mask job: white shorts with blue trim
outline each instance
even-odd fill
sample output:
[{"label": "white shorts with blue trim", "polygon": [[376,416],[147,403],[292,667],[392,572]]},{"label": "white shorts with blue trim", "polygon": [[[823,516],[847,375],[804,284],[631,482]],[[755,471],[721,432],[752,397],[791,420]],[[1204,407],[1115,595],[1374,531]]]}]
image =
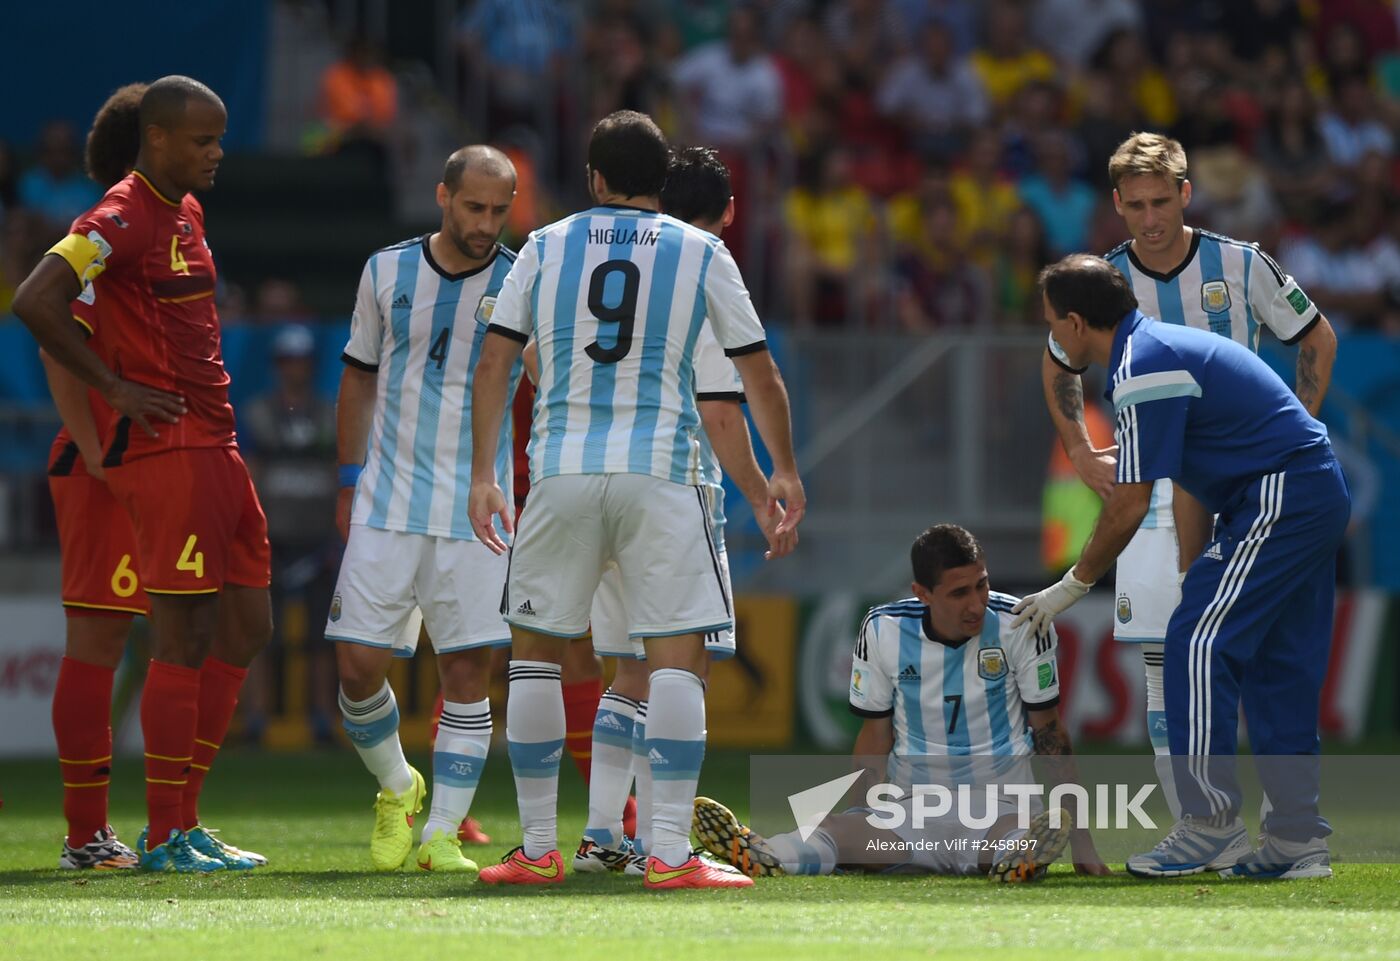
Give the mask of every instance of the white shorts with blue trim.
[{"label": "white shorts with blue trim", "polygon": [[[591,633],[595,652],[601,656],[621,657],[646,660],[643,639],[629,636],[627,628],[628,618],[622,595],[622,580],[620,571],[615,564],[609,564],[602,577],[591,608]],[[735,629],[726,629],[704,633],[705,650],[715,660],[723,660],[733,657],[736,651]],[[725,590],[732,598],[732,592],[726,550],[716,537],[719,559]]]},{"label": "white shorts with blue trim", "polygon": [[328,639],[393,650],[395,656],[412,657],[418,642],[418,610],[437,654],[479,647],[508,645],[510,629],[500,616],[500,603],[507,570],[507,558],[493,553],[478,541],[382,530],[361,525],[351,525],[325,632]]},{"label": "white shorts with blue trim", "polygon": [[1118,558],[1115,578],[1114,639],[1126,642],[1164,642],[1169,621],[1180,600],[1178,545],[1174,526],[1141,527]]},{"label": "white shorts with blue trim", "polygon": [[520,519],[511,558],[503,613],[508,623],[535,632],[569,638],[582,636],[588,631],[594,599],[606,568],[613,562],[618,567],[627,637],[637,638],[723,631],[733,628],[732,603],[711,528],[709,503],[705,487],[683,485],[641,474],[572,474],[547,477],[534,485]]}]

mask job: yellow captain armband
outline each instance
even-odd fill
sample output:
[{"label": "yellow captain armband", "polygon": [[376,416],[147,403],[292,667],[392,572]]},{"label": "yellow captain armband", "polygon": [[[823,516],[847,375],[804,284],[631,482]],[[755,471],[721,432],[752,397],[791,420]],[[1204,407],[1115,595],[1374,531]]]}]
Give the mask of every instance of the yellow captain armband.
[{"label": "yellow captain armband", "polygon": [[87,235],[71,234],[65,237],[47,251],[64,259],[73,270],[79,280],[85,287],[106,269],[106,259],[112,252],[111,246],[97,230],[90,230]]}]

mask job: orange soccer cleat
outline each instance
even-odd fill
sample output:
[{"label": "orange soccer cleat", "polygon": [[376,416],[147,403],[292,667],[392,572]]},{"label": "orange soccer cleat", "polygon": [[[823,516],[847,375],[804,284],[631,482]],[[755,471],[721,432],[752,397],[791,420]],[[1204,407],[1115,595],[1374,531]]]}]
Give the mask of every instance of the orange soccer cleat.
[{"label": "orange soccer cleat", "polygon": [[562,858],[558,850],[552,850],[540,858],[532,860],[524,856],[523,846],[511,850],[499,864],[482,869],[479,874],[479,882],[487,884],[543,884],[562,883],[564,879],[564,870]]},{"label": "orange soccer cleat", "polygon": [[491,836],[485,833],[479,821],[469,815],[464,817],[458,829],[457,836],[462,843],[478,845],[485,845],[491,843]]},{"label": "orange soccer cleat", "polygon": [[673,867],[655,857],[648,857],[644,882],[645,887],[652,890],[661,890],[699,888],[741,888],[753,886],[753,879],[740,873],[707,863],[698,856],[694,855],[679,867]]}]

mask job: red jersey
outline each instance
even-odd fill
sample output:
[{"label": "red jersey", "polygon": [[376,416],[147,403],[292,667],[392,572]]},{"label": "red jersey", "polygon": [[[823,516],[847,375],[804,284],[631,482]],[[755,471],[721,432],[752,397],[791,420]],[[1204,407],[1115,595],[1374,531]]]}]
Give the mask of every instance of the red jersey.
[{"label": "red jersey", "polygon": [[[101,324],[96,304],[94,287],[89,283],[80,295],[71,305],[74,319],[88,334],[87,345],[110,367],[114,362],[104,338],[98,334]],[[77,450],[67,426],[62,426],[51,447],[49,470],[64,476],[71,474],[86,474],[85,465]],[[111,430],[119,415],[110,407],[96,390],[89,389],[87,395],[99,441],[105,448],[111,437]]]},{"label": "red jersey", "polygon": [[229,377],[222,363],[219,323],[214,303],[216,269],[205,239],[202,207],[191,194],[176,202],[162,195],[141,173],[135,172],[113,186],[96,206],[75,221],[68,236],[49,251],[67,260],[85,287],[90,281],[102,308],[97,313],[105,360],[120,377],[184,396],[187,412],[176,424],[152,423],[159,436],[153,439],[122,416],[105,437],[107,466],[173,449],[233,446],[235,442],[234,414],[228,400]]}]

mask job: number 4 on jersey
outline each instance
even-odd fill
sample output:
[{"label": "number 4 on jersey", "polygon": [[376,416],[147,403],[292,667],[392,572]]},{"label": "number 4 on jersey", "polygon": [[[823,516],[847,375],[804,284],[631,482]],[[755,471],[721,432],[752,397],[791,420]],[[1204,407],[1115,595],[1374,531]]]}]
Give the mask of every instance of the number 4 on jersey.
[{"label": "number 4 on jersey", "polygon": [[202,551],[196,551],[197,535],[191,533],[186,542],[181,555],[176,564],[177,570],[193,572],[196,578],[202,579],[204,575],[204,555]]}]

